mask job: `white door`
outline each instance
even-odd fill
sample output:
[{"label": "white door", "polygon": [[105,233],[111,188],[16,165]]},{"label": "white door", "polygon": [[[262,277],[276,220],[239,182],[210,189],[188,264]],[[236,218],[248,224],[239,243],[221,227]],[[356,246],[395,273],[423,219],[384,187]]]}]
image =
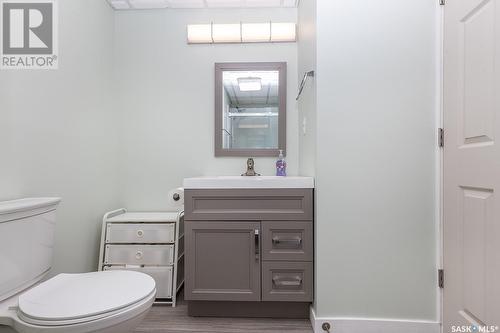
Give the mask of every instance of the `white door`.
[{"label": "white door", "polygon": [[445,275],[443,333],[452,332],[452,326],[471,326],[472,332],[482,332],[480,326],[487,325],[490,332],[500,325],[500,0],[447,0],[445,8],[444,122],[445,126],[444,169],[444,269]]}]

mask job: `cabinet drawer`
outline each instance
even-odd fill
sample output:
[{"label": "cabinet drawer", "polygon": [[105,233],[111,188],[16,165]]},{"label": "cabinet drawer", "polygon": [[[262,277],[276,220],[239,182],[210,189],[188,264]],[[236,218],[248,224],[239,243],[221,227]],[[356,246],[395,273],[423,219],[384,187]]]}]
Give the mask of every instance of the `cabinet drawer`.
[{"label": "cabinet drawer", "polygon": [[129,223],[107,223],[106,243],[148,243],[152,244],[157,243],[173,243],[175,238],[175,224],[173,223],[158,224],[148,223],[139,223],[135,224]]},{"label": "cabinet drawer", "polygon": [[136,267],[114,266],[105,266],[103,270],[128,270],[140,272],[147,274],[155,280],[157,293],[156,298],[172,298],[172,266],[160,267]]},{"label": "cabinet drawer", "polygon": [[298,261],[313,261],[313,223],[310,221],[285,221],[287,222],[264,221],[262,224],[262,242],[263,260],[275,260]]},{"label": "cabinet drawer", "polygon": [[310,262],[262,262],[262,301],[281,301],[304,302],[311,302],[313,298],[313,264]]},{"label": "cabinet drawer", "polygon": [[173,263],[174,245],[106,245],[105,254],[105,265],[115,264],[119,264],[126,265],[124,264],[137,265],[154,265],[161,266],[172,265]]},{"label": "cabinet drawer", "polygon": [[211,220],[219,221],[226,220],[230,221],[271,220],[293,220],[304,221],[313,219],[313,201],[312,197],[313,193],[312,189],[200,189],[198,190],[190,189],[185,191],[185,217],[187,221],[202,220],[206,221]]}]

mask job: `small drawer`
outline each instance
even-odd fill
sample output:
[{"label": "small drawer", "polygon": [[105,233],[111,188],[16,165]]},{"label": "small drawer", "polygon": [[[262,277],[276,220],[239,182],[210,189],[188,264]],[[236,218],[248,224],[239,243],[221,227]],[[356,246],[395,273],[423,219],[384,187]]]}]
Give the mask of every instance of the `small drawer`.
[{"label": "small drawer", "polygon": [[262,301],[277,301],[300,302],[311,302],[313,299],[313,264],[310,262],[262,262]]},{"label": "small drawer", "polygon": [[139,223],[135,224],[129,223],[108,223],[107,226],[106,239],[106,243],[147,243],[151,244],[160,243],[173,243],[175,238],[175,224],[173,223],[156,224],[152,223]]},{"label": "small drawer", "polygon": [[105,252],[105,264],[108,265],[116,264],[120,265],[152,265],[163,266],[172,265],[173,263],[174,245],[106,245]]},{"label": "small drawer", "polygon": [[313,225],[312,221],[285,221],[264,221],[262,224],[262,244],[263,260],[309,261],[313,261]]},{"label": "small drawer", "polygon": [[147,267],[149,266],[141,267],[112,266],[105,266],[104,269],[105,271],[110,270],[128,270],[140,272],[147,274],[155,280],[157,293],[155,298],[172,298],[172,278],[173,274],[172,271],[172,266],[158,267]]}]

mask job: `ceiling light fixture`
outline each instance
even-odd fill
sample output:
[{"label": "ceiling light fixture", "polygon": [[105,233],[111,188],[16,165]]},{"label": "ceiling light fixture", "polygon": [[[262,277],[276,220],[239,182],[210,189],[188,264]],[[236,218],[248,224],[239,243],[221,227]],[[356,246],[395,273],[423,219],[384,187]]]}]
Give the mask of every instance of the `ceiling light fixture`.
[{"label": "ceiling light fixture", "polygon": [[295,23],[275,23],[269,22],[267,23],[248,23],[226,24],[196,24],[187,26],[187,39],[189,44],[236,43],[251,43],[274,42],[296,42],[296,27]]}]

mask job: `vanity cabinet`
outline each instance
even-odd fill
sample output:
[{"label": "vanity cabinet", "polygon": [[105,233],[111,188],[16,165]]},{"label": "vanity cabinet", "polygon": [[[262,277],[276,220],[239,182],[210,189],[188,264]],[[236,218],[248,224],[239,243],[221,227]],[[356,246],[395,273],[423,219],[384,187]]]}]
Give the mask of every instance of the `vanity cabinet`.
[{"label": "vanity cabinet", "polygon": [[309,305],[313,298],[313,189],[285,189],[185,189],[186,261],[185,297],[188,302],[188,311],[191,316],[246,316],[307,318],[309,314]]}]

